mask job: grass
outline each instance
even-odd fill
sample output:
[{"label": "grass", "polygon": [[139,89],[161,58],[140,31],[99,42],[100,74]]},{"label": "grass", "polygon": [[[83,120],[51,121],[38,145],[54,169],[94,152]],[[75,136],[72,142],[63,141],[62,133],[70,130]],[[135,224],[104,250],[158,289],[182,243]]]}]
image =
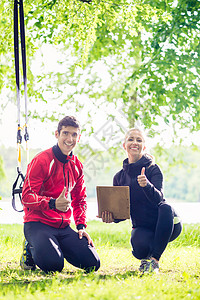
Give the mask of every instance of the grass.
[{"label": "grass", "polygon": [[0,299],[49,299],[47,300],[56,299],[102,299],[142,299],[168,299],[200,299],[200,224],[190,225],[184,225],[183,232],[178,239],[169,244],[160,261],[160,274],[153,274],[141,275],[138,271],[139,261],[133,258],[129,241],[131,226],[130,221],[126,221],[119,224],[107,224],[96,221],[91,221],[88,225],[88,231],[92,237],[101,259],[101,267],[96,273],[86,274],[81,270],[75,268],[66,262],[64,270],[60,273],[51,274],[47,275],[38,269],[34,272],[20,270],[19,261],[22,250],[23,233],[23,229],[22,225],[0,225]]}]

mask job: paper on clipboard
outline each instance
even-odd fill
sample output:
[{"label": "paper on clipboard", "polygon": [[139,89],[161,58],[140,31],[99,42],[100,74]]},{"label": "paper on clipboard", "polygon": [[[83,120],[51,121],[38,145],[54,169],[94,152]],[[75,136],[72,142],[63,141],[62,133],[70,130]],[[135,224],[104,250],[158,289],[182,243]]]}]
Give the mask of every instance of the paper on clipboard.
[{"label": "paper on clipboard", "polygon": [[96,188],[97,194],[98,212],[98,216],[101,217],[103,211],[108,211],[113,213],[114,220],[115,219],[129,219],[130,217],[130,201],[129,186],[97,186]]}]

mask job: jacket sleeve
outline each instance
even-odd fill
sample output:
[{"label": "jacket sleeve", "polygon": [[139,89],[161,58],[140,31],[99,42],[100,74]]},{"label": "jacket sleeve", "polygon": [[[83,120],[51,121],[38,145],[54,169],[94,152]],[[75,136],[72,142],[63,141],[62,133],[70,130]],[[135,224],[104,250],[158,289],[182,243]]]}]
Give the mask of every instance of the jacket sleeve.
[{"label": "jacket sleeve", "polygon": [[152,202],[157,205],[161,202],[163,201],[163,175],[160,169],[157,165],[155,165],[151,167],[153,168],[152,169],[148,176],[148,172],[147,170],[147,175],[148,181],[147,186],[144,187],[143,190],[147,198]]},{"label": "jacket sleeve", "polygon": [[73,215],[75,223],[78,229],[79,229],[80,226],[77,225],[84,225],[84,227],[87,227],[86,218],[87,203],[86,200],[86,189],[85,185],[84,178],[83,170],[81,168],[79,176],[75,185],[72,191],[71,192],[71,198],[72,200],[71,205],[73,209]]},{"label": "jacket sleeve", "polygon": [[41,164],[41,163],[36,156],[31,162],[28,166],[26,175],[25,180],[23,185],[22,196],[22,204],[27,208],[29,208],[35,210],[48,210],[50,209],[49,205],[50,197],[43,196],[39,195],[39,192],[43,183],[45,176],[46,178],[44,164]]}]

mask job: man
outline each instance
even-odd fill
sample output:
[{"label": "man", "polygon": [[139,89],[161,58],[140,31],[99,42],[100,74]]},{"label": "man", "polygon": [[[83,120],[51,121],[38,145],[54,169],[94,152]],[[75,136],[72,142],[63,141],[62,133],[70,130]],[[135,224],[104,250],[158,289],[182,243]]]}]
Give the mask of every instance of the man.
[{"label": "man", "polygon": [[[99,269],[100,265],[100,260],[96,251],[92,240],[89,235],[85,230],[86,226],[86,210],[87,206],[86,199],[86,191],[82,164],[72,152],[80,138],[80,127],[79,122],[73,117],[67,116],[59,122],[58,127],[55,133],[58,143],[53,147],[38,154],[31,162],[28,166],[22,193],[22,201],[24,208],[24,232],[26,240],[24,244],[24,249],[20,263],[23,269],[35,269],[35,264],[42,270],[47,273],[51,271],[62,271],[64,264],[64,258],[71,264],[88,272]],[[73,215],[78,233],[71,229],[70,224],[71,211],[70,204],[73,209]]]}]

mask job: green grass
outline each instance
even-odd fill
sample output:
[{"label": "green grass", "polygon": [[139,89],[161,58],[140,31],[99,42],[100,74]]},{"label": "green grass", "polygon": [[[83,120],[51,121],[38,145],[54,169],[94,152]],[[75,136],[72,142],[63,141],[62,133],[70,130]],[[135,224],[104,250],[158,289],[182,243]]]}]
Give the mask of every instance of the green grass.
[{"label": "green grass", "polygon": [[169,244],[160,261],[160,274],[147,274],[142,276],[138,271],[139,263],[131,254],[130,239],[131,226],[130,221],[123,222],[119,224],[107,224],[97,221],[91,221],[88,225],[88,231],[92,237],[101,259],[101,268],[96,272],[89,274],[85,274],[84,272],[73,267],[66,262],[64,270],[60,273],[47,275],[38,269],[34,272],[20,270],[19,261],[22,250],[23,233],[23,229],[22,225],[0,225],[0,299],[49,299],[102,299],[142,299],[168,299],[200,299],[200,224],[190,225],[185,225],[182,233],[178,239]]}]

